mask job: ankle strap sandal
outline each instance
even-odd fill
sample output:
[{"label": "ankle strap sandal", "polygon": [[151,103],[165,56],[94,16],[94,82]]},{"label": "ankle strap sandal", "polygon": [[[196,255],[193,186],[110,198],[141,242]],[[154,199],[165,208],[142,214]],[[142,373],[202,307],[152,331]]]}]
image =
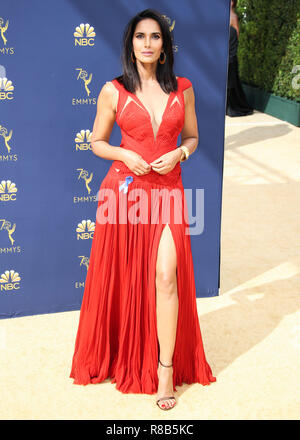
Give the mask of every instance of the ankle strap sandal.
[{"label": "ankle strap sandal", "polygon": [[172,367],[173,365],[174,364],[168,365],[161,364],[163,363],[159,360],[159,362],[162,366],[167,367]]},{"label": "ankle strap sandal", "polygon": [[[175,397],[173,396],[166,396],[168,397],[163,397],[157,400],[156,403],[159,408],[163,410],[169,410],[173,408],[176,404],[177,403]],[[167,408],[168,407],[163,407],[159,405],[159,402],[164,401],[166,400],[175,400],[174,405],[171,406]],[[159,359],[159,363],[164,367],[172,367],[173,365],[174,364],[168,365],[164,365]]]}]

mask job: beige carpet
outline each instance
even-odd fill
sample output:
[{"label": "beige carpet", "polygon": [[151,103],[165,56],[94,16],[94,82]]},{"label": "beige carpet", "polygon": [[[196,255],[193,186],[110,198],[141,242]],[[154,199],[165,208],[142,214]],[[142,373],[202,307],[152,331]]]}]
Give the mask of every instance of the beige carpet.
[{"label": "beige carpet", "polygon": [[270,116],[256,112],[248,117],[226,118],[226,142],[223,195],[221,249],[221,291],[219,297],[197,300],[201,328],[207,356],[218,381],[206,387],[196,384],[178,387],[178,405],[170,411],[163,412],[155,405],[154,396],[146,395],[121,394],[109,381],[96,385],[81,386],[73,384],[69,376],[79,312],[70,312],[0,320],[0,419],[167,419],[299,419],[300,411],[300,251],[300,129]]}]

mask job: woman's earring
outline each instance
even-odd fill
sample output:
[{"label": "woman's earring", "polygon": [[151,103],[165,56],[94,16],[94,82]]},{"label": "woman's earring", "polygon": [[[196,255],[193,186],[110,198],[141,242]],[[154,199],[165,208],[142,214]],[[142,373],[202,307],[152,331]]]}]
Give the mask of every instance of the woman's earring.
[{"label": "woman's earring", "polygon": [[166,54],[167,53],[163,52],[164,53],[164,57],[163,62],[160,57],[159,60],[160,64],[164,64],[166,60]]},{"label": "woman's earring", "polygon": [[131,53],[131,59],[133,63],[136,61],[134,60],[132,50]]}]

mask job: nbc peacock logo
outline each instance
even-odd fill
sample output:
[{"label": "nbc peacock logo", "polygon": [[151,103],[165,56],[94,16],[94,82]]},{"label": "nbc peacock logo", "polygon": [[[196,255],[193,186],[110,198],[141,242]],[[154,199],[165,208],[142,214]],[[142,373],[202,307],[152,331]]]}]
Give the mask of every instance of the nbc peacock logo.
[{"label": "nbc peacock logo", "polygon": [[75,141],[75,147],[76,151],[84,151],[91,150],[91,141],[92,133],[89,129],[85,130],[84,129],[82,130],[76,134]]},{"label": "nbc peacock logo", "polygon": [[90,26],[91,25],[87,23],[85,24],[81,23],[80,25],[76,27],[74,34],[73,34],[75,38],[74,41],[75,47],[78,46],[94,46],[95,42],[94,36],[95,37],[96,35],[95,30],[94,32],[94,27]]},{"label": "nbc peacock logo", "polygon": [[15,201],[16,199],[17,188],[15,184],[15,183],[10,180],[2,180],[0,184],[0,201],[6,202],[11,201]]},{"label": "nbc peacock logo", "polygon": [[12,100],[14,97],[13,90],[14,92],[14,87],[11,80],[8,79],[6,75],[6,70],[4,66],[0,65],[0,100]]},{"label": "nbc peacock logo", "polygon": [[76,229],[77,235],[77,240],[82,240],[93,239],[93,236],[95,228],[95,222],[93,222],[89,219],[87,220],[83,220],[79,223],[78,224]]},{"label": "nbc peacock logo", "polygon": [[0,279],[0,292],[2,293],[18,291],[20,288],[20,284],[21,278],[18,272],[17,272],[12,269],[11,270],[7,270],[3,273],[1,274]]}]

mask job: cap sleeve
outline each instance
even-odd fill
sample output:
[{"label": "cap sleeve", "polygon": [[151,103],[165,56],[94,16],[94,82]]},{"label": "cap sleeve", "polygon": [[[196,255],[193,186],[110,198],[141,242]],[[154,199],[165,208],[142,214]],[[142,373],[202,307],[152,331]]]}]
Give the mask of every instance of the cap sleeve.
[{"label": "cap sleeve", "polygon": [[181,90],[183,91],[192,86],[192,85],[191,81],[187,78],[186,77],[182,77],[180,78],[181,86]]},{"label": "cap sleeve", "polygon": [[108,81],[106,82],[111,82],[119,91],[122,90],[122,85],[115,79],[110,80],[112,81]]}]

